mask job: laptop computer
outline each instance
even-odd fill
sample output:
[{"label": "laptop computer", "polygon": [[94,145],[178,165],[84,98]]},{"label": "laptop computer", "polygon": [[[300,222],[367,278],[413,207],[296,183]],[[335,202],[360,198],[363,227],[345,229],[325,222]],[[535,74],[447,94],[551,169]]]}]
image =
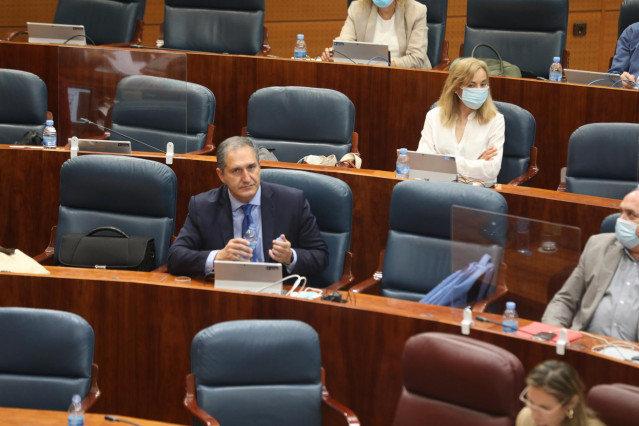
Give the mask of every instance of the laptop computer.
[{"label": "laptop computer", "polygon": [[566,77],[567,82],[570,83],[590,85],[610,87],[620,79],[620,75],[616,74],[579,70],[564,69],[564,73]]},{"label": "laptop computer", "polygon": [[85,29],[83,25],[71,25],[47,23],[41,23],[27,22],[28,40],[31,43],[65,44],[82,45],[86,45],[86,40]]},{"label": "laptop computer", "polygon": [[390,66],[390,53],[387,45],[367,42],[353,41],[347,41],[333,40],[333,62],[365,64],[382,65]]},{"label": "laptop computer", "polygon": [[264,293],[282,294],[282,283],[273,284],[282,279],[282,265],[278,263],[250,262],[218,261],[214,261],[215,279],[215,288],[242,291],[248,291]]},{"label": "laptop computer", "polygon": [[407,151],[410,167],[410,173],[409,177],[412,179],[423,179],[433,181],[457,181],[457,170],[455,156],[423,153],[414,151]]},{"label": "laptop computer", "polygon": [[[81,152],[93,152],[110,153],[131,154],[132,152],[130,141],[101,140],[97,139],[78,139],[78,150]],[[68,138],[69,145],[71,145],[72,138]]]}]

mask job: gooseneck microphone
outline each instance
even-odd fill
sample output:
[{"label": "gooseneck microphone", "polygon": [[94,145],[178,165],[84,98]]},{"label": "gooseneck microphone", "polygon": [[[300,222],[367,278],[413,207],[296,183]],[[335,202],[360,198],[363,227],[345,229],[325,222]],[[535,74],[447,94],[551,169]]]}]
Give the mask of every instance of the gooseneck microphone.
[{"label": "gooseneck microphone", "polygon": [[87,123],[92,124],[100,128],[100,129],[109,131],[125,138],[130,139],[147,147],[162,153],[166,154],[167,152],[163,150],[148,144],[132,137],[121,133],[114,130],[91,121],[85,118],[80,118],[80,121]]},{"label": "gooseneck microphone", "polygon": [[105,415],[105,419],[108,421],[118,422],[130,424],[136,426],[140,426],[139,424],[134,422],[111,415]]}]

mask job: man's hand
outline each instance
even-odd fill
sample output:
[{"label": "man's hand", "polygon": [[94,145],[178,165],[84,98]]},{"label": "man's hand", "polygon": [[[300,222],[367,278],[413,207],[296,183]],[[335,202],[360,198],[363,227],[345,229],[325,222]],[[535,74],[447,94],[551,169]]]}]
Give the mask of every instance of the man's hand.
[{"label": "man's hand", "polygon": [[215,260],[236,261],[249,261],[252,257],[252,251],[247,240],[240,238],[235,238],[230,240],[224,248],[217,253]]},{"label": "man's hand", "polygon": [[635,76],[634,76],[627,72],[625,72],[620,75],[621,80],[632,80],[630,81],[622,81],[621,84],[624,88],[629,89],[631,89],[636,88],[636,84],[634,83],[636,80]]},{"label": "man's hand", "polygon": [[321,57],[321,59],[322,61],[333,62],[333,53],[332,48],[327,48],[322,52]]},{"label": "man's hand", "polygon": [[484,151],[479,157],[479,159],[489,161],[493,159],[497,154],[497,149],[494,147],[490,147]]},{"label": "man's hand", "polygon": [[293,254],[291,250],[291,244],[286,238],[284,234],[282,234],[278,237],[283,241],[278,240],[280,239],[273,240],[273,247],[269,251],[269,256],[275,261],[280,263],[289,264],[293,261]]}]

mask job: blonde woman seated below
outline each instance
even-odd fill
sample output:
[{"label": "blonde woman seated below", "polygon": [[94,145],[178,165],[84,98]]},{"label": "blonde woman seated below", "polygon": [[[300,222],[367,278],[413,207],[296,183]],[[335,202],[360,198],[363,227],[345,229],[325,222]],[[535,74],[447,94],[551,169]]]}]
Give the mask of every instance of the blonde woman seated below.
[{"label": "blonde woman seated below", "polygon": [[[388,45],[391,55],[391,65],[400,67],[428,69],[432,68],[427,55],[428,37],[427,33],[426,6],[414,0],[358,0],[352,2],[348,10],[348,15],[340,34],[337,40],[370,42]],[[332,48],[328,48],[320,55],[323,61],[333,61]]]},{"label": "blonde woman seated below", "polygon": [[520,399],[526,406],[518,413],[515,426],[604,426],[602,422],[598,420],[590,408],[586,405],[584,395],[584,386],[578,374],[573,367],[564,362],[553,360],[547,360],[535,367],[529,374],[526,380],[527,386],[520,395]]},{"label": "blonde woman seated below", "polygon": [[503,115],[497,111],[490,94],[488,80],[488,69],[484,62],[474,58],[466,58],[457,62],[447,78],[436,108],[427,113],[417,152],[455,156],[460,180],[472,183],[478,182],[486,186],[494,185],[500,170],[503,152],[505,125]]}]

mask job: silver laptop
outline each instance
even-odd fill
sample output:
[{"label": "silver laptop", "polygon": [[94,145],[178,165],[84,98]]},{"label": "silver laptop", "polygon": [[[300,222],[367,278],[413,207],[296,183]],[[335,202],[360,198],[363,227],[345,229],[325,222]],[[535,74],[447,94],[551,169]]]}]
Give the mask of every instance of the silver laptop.
[{"label": "silver laptop", "polygon": [[32,43],[46,43],[63,44],[86,45],[85,29],[83,25],[71,25],[47,23],[39,23],[27,22],[28,37],[28,41]]},{"label": "silver laptop", "polygon": [[564,74],[568,83],[591,85],[611,87],[616,82],[620,80],[620,75],[616,74],[579,70],[564,69]]},{"label": "silver laptop", "polygon": [[410,173],[409,177],[412,179],[423,179],[433,181],[456,181],[457,177],[457,170],[455,156],[423,153],[414,151],[407,151],[410,168]]},{"label": "silver laptop", "polygon": [[282,282],[274,284],[282,279],[282,265],[278,263],[248,262],[218,261],[214,261],[215,279],[215,288],[242,291],[248,291],[264,293],[282,294]]},{"label": "silver laptop", "polygon": [[333,40],[333,56],[334,62],[351,63],[364,64],[383,65],[390,66],[390,53],[387,45],[367,42],[353,41],[347,41]]},{"label": "silver laptop", "polygon": [[[112,153],[131,154],[132,152],[130,141],[101,140],[99,139],[78,139],[78,150],[81,152],[91,152]],[[68,138],[69,146],[71,143],[72,138]]]}]

